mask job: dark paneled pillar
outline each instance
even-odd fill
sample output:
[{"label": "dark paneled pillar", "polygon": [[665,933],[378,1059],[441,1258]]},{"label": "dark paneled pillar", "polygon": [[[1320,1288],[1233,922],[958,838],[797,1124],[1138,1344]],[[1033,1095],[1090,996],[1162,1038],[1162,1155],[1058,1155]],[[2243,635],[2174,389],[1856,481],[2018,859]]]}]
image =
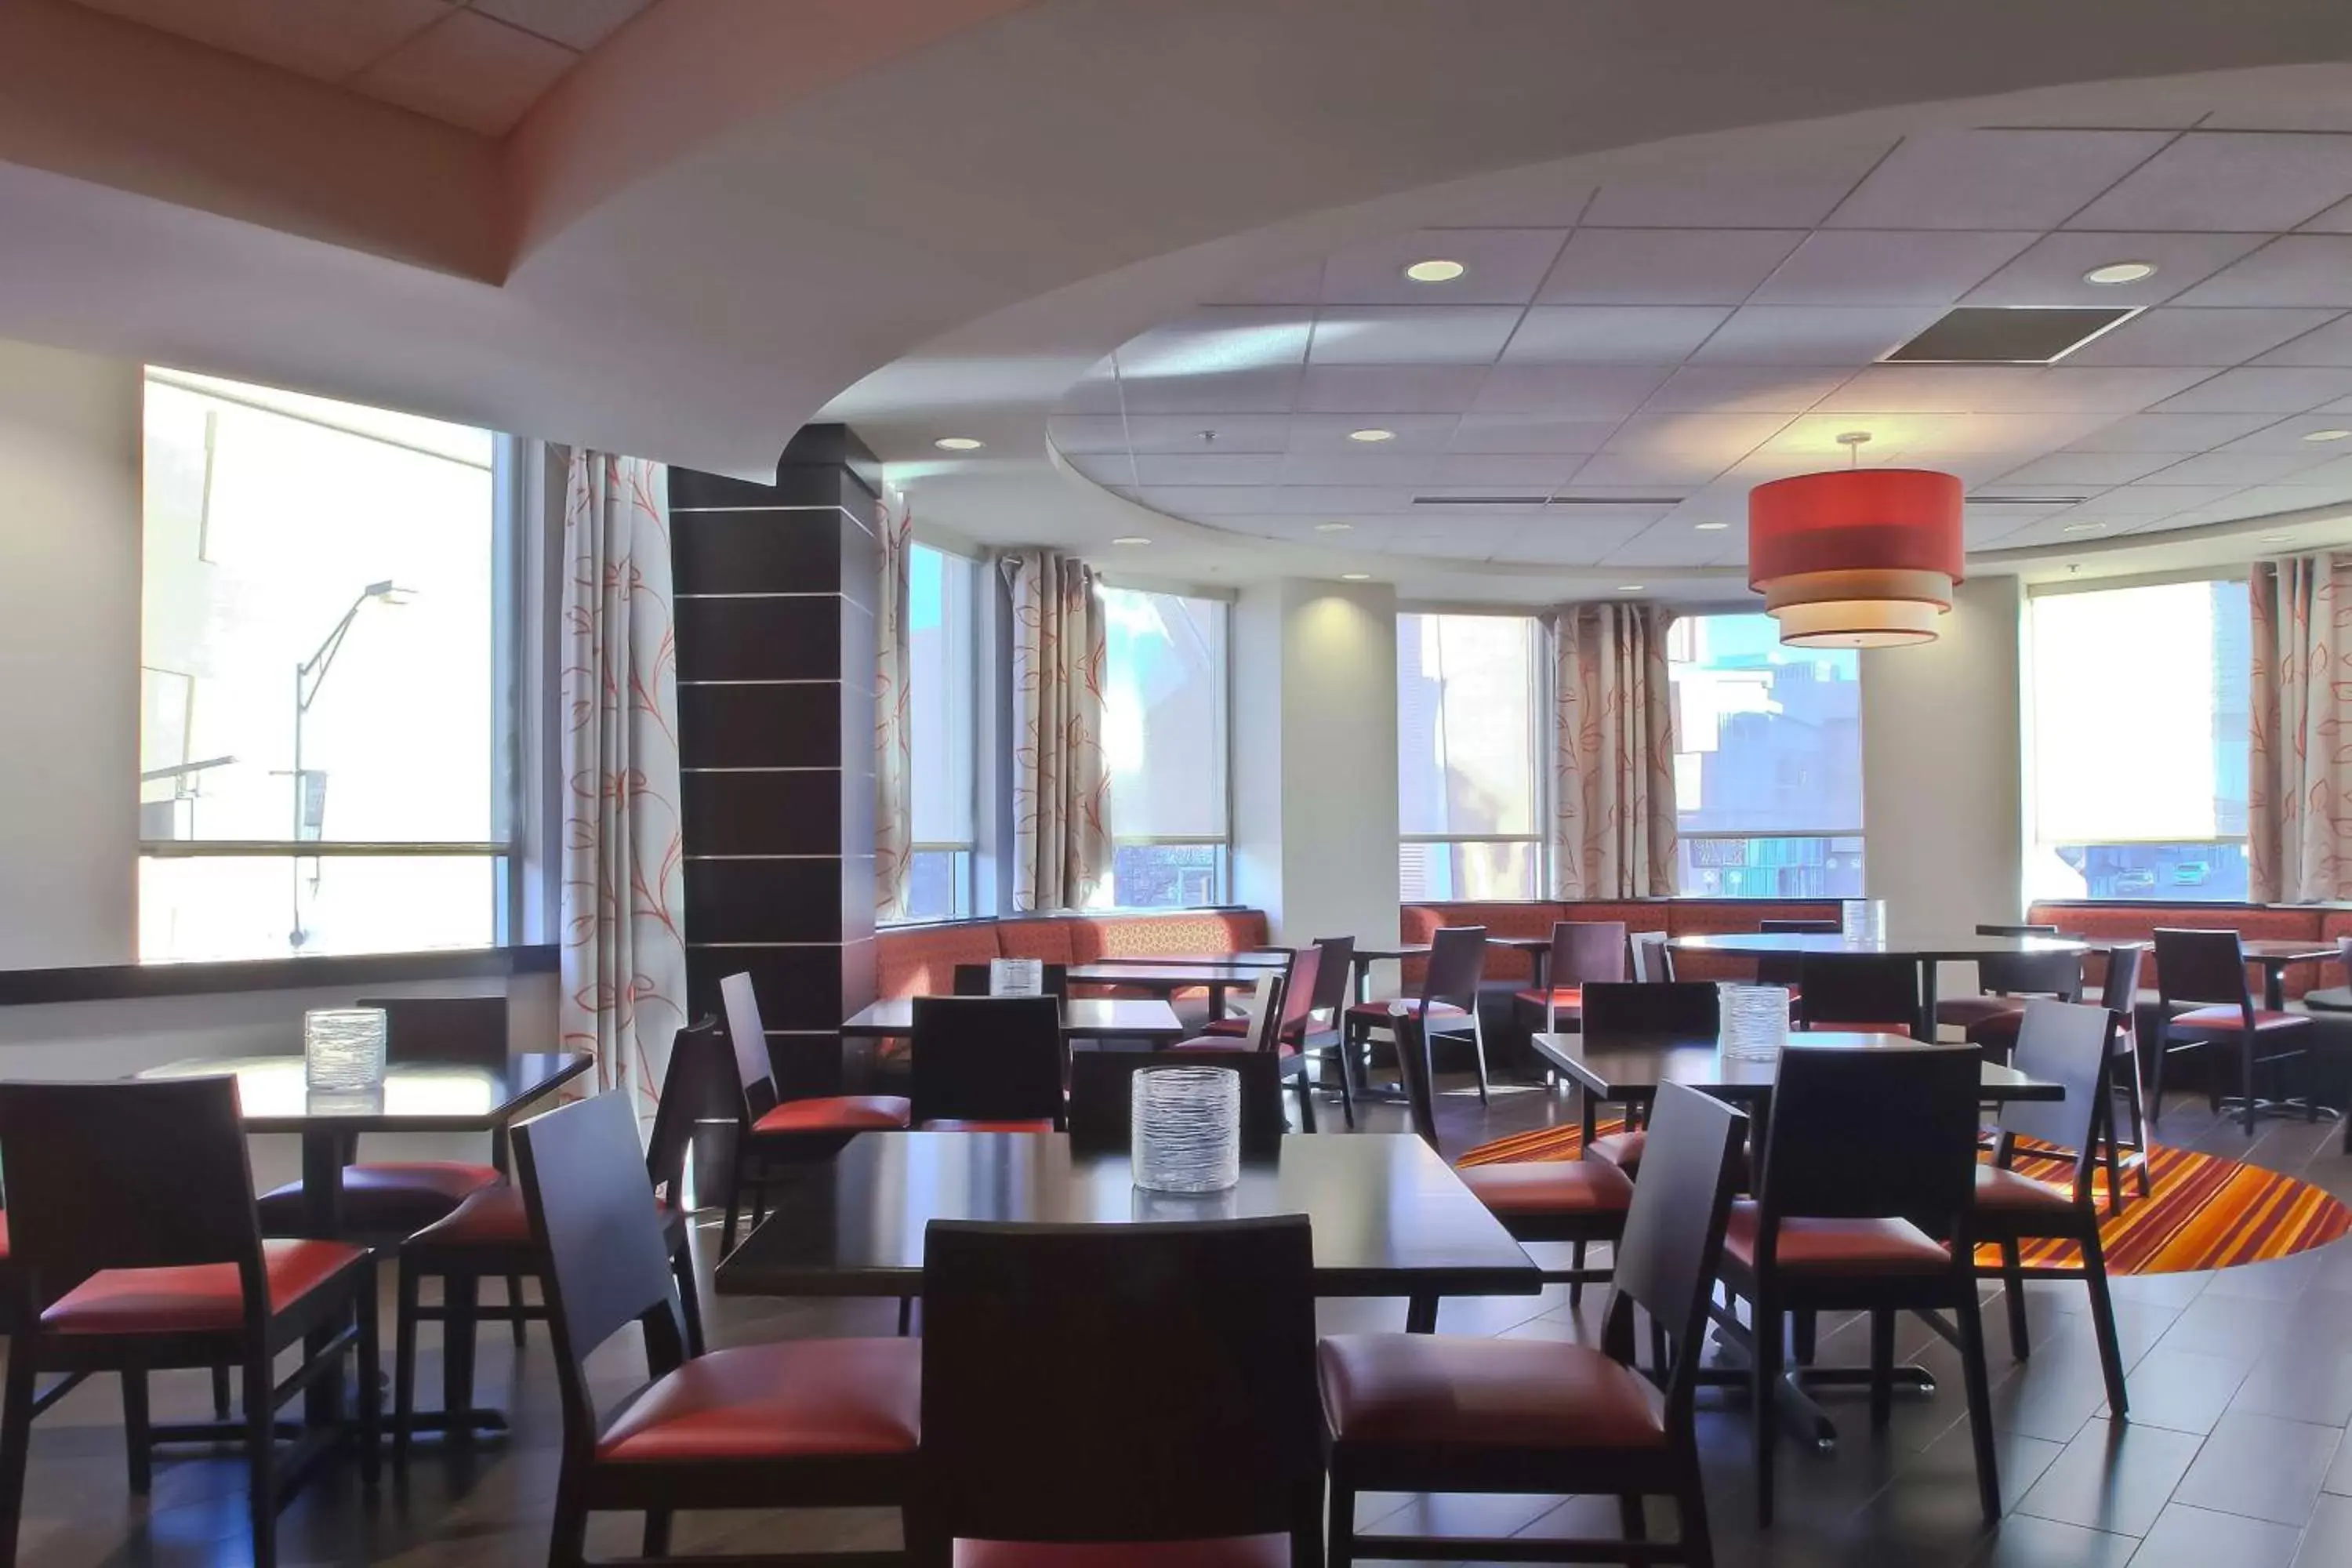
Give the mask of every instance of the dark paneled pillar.
[{"label": "dark paneled pillar", "polygon": [[875,626],[879,465],[845,426],[810,426],[786,447],[772,487],[673,468],[670,477],[690,1005],[698,1016],[719,1009],[718,980],[740,970],[753,975],[782,1095],[837,1093],[842,1082],[841,1021],[873,999]]}]

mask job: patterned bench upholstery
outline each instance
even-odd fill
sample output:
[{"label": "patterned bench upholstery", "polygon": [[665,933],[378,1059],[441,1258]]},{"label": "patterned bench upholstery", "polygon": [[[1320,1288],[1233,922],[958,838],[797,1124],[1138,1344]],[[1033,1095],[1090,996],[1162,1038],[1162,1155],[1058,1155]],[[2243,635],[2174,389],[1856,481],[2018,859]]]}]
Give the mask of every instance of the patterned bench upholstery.
[{"label": "patterned bench upholstery", "polygon": [[[1675,936],[1756,931],[1763,919],[1837,919],[1841,910],[1836,900],[1679,900],[1410,903],[1401,908],[1400,936],[1405,943],[1425,943],[1441,925],[1485,925],[1492,935],[1549,937],[1555,923],[1563,921],[1622,921],[1630,932],[1665,931]],[[1727,956],[1697,958],[1677,955],[1675,968],[1678,977],[1697,980],[1751,979],[1753,961]],[[1530,955],[1493,948],[1488,953],[1484,976],[1489,982],[1526,984],[1532,977]],[[1422,981],[1426,961],[1415,959],[1402,964],[1402,989],[1411,993]]]},{"label": "patterned bench upholstery", "polygon": [[1268,943],[1268,921],[1263,911],[1249,910],[1181,910],[1166,914],[1118,914],[987,920],[883,929],[877,936],[877,991],[883,997],[950,994],[955,964],[985,963],[999,957],[1034,959],[1061,964],[1085,963],[1107,956],[1197,955],[1244,951]]},{"label": "patterned bench upholstery", "polygon": [[[2156,929],[2236,930],[2243,939],[2335,942],[2339,935],[2352,934],[2352,910],[2317,906],[2052,900],[2032,903],[2027,916],[2028,922],[2056,925],[2066,934],[2149,942]],[[2293,1000],[2312,989],[2340,984],[2344,979],[2333,964],[2296,964],[2284,972],[2286,995]],[[2157,967],[2152,951],[2144,960],[2140,982],[2144,996],[2157,994]],[[2086,984],[2095,988],[2104,977],[2105,960],[2094,955],[2085,963]],[[2258,1001],[2263,993],[2263,973],[2260,965],[2248,965],[2249,982]]]}]

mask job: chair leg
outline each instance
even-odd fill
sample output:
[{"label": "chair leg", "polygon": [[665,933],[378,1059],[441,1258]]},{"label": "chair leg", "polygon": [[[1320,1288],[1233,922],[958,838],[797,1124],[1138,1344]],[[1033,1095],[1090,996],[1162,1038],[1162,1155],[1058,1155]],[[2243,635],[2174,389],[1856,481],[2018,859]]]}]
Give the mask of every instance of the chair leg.
[{"label": "chair leg", "polygon": [[1704,1488],[1695,1463],[1690,1463],[1675,1494],[1684,1560],[1688,1568],[1715,1568],[1711,1532]]},{"label": "chair leg", "polygon": [[148,1376],[144,1369],[130,1369],[121,1373],[130,1492],[135,1495],[146,1495],[152,1488],[152,1440],[151,1431]]},{"label": "chair leg", "polygon": [[1790,1336],[1795,1364],[1801,1367],[1812,1364],[1816,1359],[1818,1331],[1818,1313],[1809,1310],[1792,1314]]},{"label": "chair leg", "polygon": [[511,1339],[515,1349],[524,1349],[527,1343],[526,1324],[520,1311],[526,1304],[523,1285],[523,1275],[510,1274],[506,1277],[507,1301],[513,1313],[510,1321]]},{"label": "chair leg", "polygon": [[572,1468],[568,1462],[560,1479],[553,1512],[549,1555],[549,1568],[585,1568],[585,1536],[589,1515],[577,1481],[570,1472]]},{"label": "chair leg", "polygon": [[479,1278],[469,1272],[459,1270],[445,1275],[443,1291],[443,1400],[446,1445],[469,1443],[473,1435],[469,1421],[473,1401]]},{"label": "chair leg", "polygon": [[1487,1063],[1483,1038],[1483,1027],[1479,1020],[1475,997],[1472,1003],[1472,1037],[1479,1100],[1482,1107],[1489,1102],[1489,1081]]},{"label": "chair leg", "polygon": [[32,1355],[20,1345],[7,1358],[4,1394],[0,1394],[0,1568],[15,1568],[28,1447],[33,1414],[36,1373]]},{"label": "chair leg", "polygon": [[1956,1310],[1981,1510],[1988,1522],[1997,1522],[2001,1513],[1995,1436],[1990,1417],[1989,1375],[1979,1300],[1973,1279],[1969,1279]]},{"label": "chair leg", "polygon": [[2019,1360],[2027,1360],[2031,1352],[2020,1245],[2014,1240],[2004,1240],[2001,1245],[2005,1302],[2012,1358]]},{"label": "chair leg", "polygon": [[900,1296],[898,1305],[897,1333],[901,1339],[911,1335],[914,1298],[910,1296]]},{"label": "chair leg", "polygon": [[275,1535],[277,1510],[276,1433],[270,1363],[266,1356],[257,1355],[245,1364],[243,1382],[252,1554],[255,1568],[275,1568],[277,1557]]},{"label": "chair leg", "polygon": [[1313,1097],[1313,1087],[1310,1079],[1303,1071],[1294,1081],[1298,1104],[1300,1130],[1306,1133],[1314,1133],[1317,1130]]},{"label": "chair leg", "polygon": [[1760,1293],[1751,1302],[1752,1409],[1756,1498],[1759,1527],[1769,1527],[1773,1517],[1774,1453],[1777,1436],[1777,1386],[1780,1373],[1783,1327],[1778,1309]]},{"label": "chair leg", "polygon": [[720,1253],[722,1258],[735,1249],[740,1219],[743,1179],[740,1154],[729,1184]]},{"label": "chair leg", "polygon": [[[355,1293],[356,1370],[361,1476],[364,1487],[373,1490],[380,1480],[382,1410],[380,1317],[375,1269],[371,1261]],[[333,1375],[341,1374],[339,1363]]]},{"label": "chair leg", "polygon": [[[1572,1243],[1571,1262],[1572,1269],[1580,1277],[1586,1267],[1586,1244],[1582,1239]],[[1581,1278],[1570,1279],[1569,1289],[1569,1300],[1572,1309],[1580,1306],[1582,1285]]]},{"label": "chair leg", "polygon": [[405,1464],[413,1435],[417,1323],[420,1287],[419,1270],[408,1256],[402,1257],[397,1272],[394,1390],[393,1450],[395,1466]]},{"label": "chair leg", "polygon": [[1338,1049],[1344,1125],[1350,1131],[1355,1130],[1354,1103],[1357,1090],[1356,1066],[1357,1036],[1352,1026],[1343,1030],[1341,1044]]},{"label": "chair leg", "polygon": [[1648,1537],[1643,1499],[1639,1493],[1619,1494],[1618,1500],[1622,1531],[1624,1541],[1635,1542],[1647,1541]]},{"label": "chair leg", "polygon": [[645,1519],[642,1542],[643,1554],[647,1558],[658,1558],[669,1554],[672,1517],[670,1510],[647,1510]]},{"label": "chair leg", "polygon": [[1875,1309],[1871,1311],[1870,1340],[1870,1422],[1874,1430],[1884,1430],[1891,1420],[1892,1370],[1895,1341],[1895,1314],[1891,1309]]},{"label": "chair leg", "polygon": [[229,1370],[226,1365],[210,1368],[214,1415],[216,1421],[226,1421],[230,1414],[231,1394],[230,1391]]},{"label": "chair leg", "polygon": [[2240,1051],[2242,1105],[2241,1121],[2245,1133],[2251,1138],[2256,1128],[2256,1056],[2253,1040],[2250,1037],[2242,1037],[2239,1043]]},{"label": "chair leg", "polygon": [[1328,1568],[1352,1568],[1355,1558],[1355,1528],[1356,1495],[1353,1489],[1340,1484],[1335,1479],[1328,1487],[1327,1562]]},{"label": "chair leg", "polygon": [[2079,1238],[2083,1252],[2084,1278],[2111,1418],[2120,1420],[2127,1416],[2127,1394],[2115,1316],[2097,1227],[2094,1225]]},{"label": "chair leg", "polygon": [[706,1344],[703,1330],[697,1274],[690,1247],[682,1247],[672,1260],[673,1273],[677,1282],[684,1322],[684,1331],[688,1358],[698,1358],[705,1353]]},{"label": "chair leg", "polygon": [[2156,1126],[2160,1121],[2163,1100],[2163,1087],[2166,1063],[2170,1050],[2160,1037],[2151,1061],[2146,1119],[2150,1127]]}]

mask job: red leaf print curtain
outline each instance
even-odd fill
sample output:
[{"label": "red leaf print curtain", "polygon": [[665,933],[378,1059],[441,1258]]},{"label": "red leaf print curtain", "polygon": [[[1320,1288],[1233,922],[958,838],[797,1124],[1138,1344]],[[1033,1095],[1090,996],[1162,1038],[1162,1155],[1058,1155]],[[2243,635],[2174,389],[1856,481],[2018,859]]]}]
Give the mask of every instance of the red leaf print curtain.
[{"label": "red leaf print curtain", "polygon": [[897,492],[886,492],[880,514],[875,750],[876,799],[876,908],[878,920],[904,919],[912,848],[911,729],[908,678],[911,664],[909,582],[912,516]]},{"label": "red leaf print curtain", "polygon": [[1676,889],[1676,813],[1674,785],[1672,707],[1665,653],[1668,616],[1657,606],[1642,604],[1605,603],[1561,606],[1556,613],[1553,632],[1555,671],[1554,770],[1550,832],[1552,896],[1565,900],[1673,896]]},{"label": "red leaf print curtain", "polygon": [[2252,643],[2248,832],[2252,897],[2257,901],[2332,901],[2352,896],[2352,556],[2324,553],[2257,563],[2250,580]]},{"label": "red leaf print curtain", "polygon": [[579,449],[570,453],[564,524],[561,767],[564,780],[561,1024],[566,1047],[593,1052],[599,1089],[628,1091],[645,1121],[652,1116],[673,1035],[687,1021],[675,648],[671,607],[671,560],[666,468],[659,464]]},{"label": "red leaf print curtain", "polygon": [[1095,592],[1095,570],[1078,559],[1040,550],[1005,555],[1001,562],[1013,603],[1014,903],[1019,910],[1049,910],[1084,907],[1107,882],[1111,868],[1108,775],[1101,742],[1107,621]]}]

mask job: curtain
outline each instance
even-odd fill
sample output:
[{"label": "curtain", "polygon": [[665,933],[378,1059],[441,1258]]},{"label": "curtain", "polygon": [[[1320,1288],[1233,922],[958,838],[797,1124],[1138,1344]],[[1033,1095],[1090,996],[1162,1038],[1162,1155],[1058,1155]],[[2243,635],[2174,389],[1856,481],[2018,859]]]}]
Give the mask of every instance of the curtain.
[{"label": "curtain", "polygon": [[1554,783],[1550,828],[1552,896],[1565,900],[1672,896],[1676,890],[1676,825],[1673,764],[1672,706],[1666,659],[1667,614],[1651,604],[1610,603],[1561,605],[1554,623]]},{"label": "curtain", "polygon": [[1004,555],[1000,565],[1011,592],[1013,752],[1014,906],[1022,910],[1047,910],[1084,907],[1105,883],[1111,868],[1108,775],[1102,745],[1107,625],[1091,566],[1075,558],[1040,550]]},{"label": "curtain", "polygon": [[886,492],[879,513],[879,583],[876,616],[877,637],[875,745],[876,812],[876,911],[881,921],[904,919],[912,850],[911,736],[908,679],[911,665],[909,583],[912,514],[898,493]]},{"label": "curtain", "polygon": [[2257,563],[2249,580],[2252,634],[2248,836],[2252,898],[2258,901],[2333,901],[2352,894],[2352,556],[2323,553]]},{"label": "curtain", "polygon": [[671,562],[666,470],[661,464],[576,449],[570,454],[564,514],[560,765],[565,784],[562,832],[561,1026],[566,1047],[593,1052],[599,1089],[629,1092],[643,1121],[652,1116],[673,1035],[686,1020],[676,663],[671,611]]}]

